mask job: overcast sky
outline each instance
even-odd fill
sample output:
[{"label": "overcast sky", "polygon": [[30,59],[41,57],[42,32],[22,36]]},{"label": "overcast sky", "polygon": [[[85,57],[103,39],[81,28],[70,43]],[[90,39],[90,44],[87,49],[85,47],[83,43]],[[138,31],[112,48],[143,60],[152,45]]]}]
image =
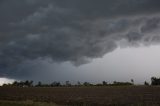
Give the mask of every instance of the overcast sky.
[{"label": "overcast sky", "polygon": [[[130,81],[130,79],[134,79],[136,83],[141,83],[146,80],[149,81],[150,77],[160,75],[160,44],[159,46],[160,38],[160,0],[85,0],[13,0],[0,0],[0,73],[0,77],[19,80],[31,79],[35,81],[51,82],[54,81],[64,81],[68,80],[72,82],[80,81],[99,82],[105,80],[109,82],[114,80],[121,81]],[[0,82],[4,82],[1,78]]]}]

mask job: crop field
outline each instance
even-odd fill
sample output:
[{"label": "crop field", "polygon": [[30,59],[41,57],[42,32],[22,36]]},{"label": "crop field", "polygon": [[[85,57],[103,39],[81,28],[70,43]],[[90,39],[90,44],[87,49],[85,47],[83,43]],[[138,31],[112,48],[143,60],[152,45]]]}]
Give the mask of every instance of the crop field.
[{"label": "crop field", "polygon": [[[40,103],[46,103],[45,106],[60,106],[58,105],[69,106],[160,106],[160,87],[146,86],[110,86],[102,87],[104,86],[100,87],[54,87],[50,88],[40,87],[30,87],[26,88],[10,87],[0,87],[0,106],[42,106],[44,105],[40,105]],[[23,105],[29,102],[31,104],[25,105]],[[39,105],[36,105],[36,103],[39,103]],[[22,101],[27,101],[26,103]],[[8,105],[8,104],[12,104],[13,105]],[[18,103],[16,102],[19,101]],[[51,104],[54,103],[56,104]],[[17,105],[20,104],[22,105]]]}]

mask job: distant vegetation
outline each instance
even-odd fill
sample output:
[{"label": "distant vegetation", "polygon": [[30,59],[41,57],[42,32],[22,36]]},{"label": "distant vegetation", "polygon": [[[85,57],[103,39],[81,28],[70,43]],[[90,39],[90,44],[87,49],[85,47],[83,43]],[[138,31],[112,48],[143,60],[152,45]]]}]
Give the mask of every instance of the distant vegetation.
[{"label": "distant vegetation", "polygon": [[[102,81],[101,83],[95,84],[88,82],[83,82],[83,83],[78,81],[76,84],[71,84],[71,82],[69,81],[67,81],[63,84],[59,82],[55,81],[49,84],[46,84],[39,81],[37,84],[33,84],[35,83],[31,80],[30,82],[29,80],[23,81],[15,81],[12,83],[7,84],[3,84],[3,86],[7,86],[18,87],[67,87],[78,86],[76,87],[87,86],[85,87],[90,86],[129,86],[134,85],[134,81],[132,78],[130,82],[122,82],[114,81],[113,83],[109,83],[106,81]],[[151,85],[156,86],[156,85],[160,85],[160,78],[152,77],[151,78],[151,84],[149,84],[149,83],[145,81],[144,84],[145,85],[147,86]]]},{"label": "distant vegetation", "polygon": [[77,84],[71,84],[70,81],[66,81],[65,84],[63,84],[59,82],[57,82],[55,81],[49,84],[46,84],[39,81],[37,84],[33,84],[33,81],[29,81],[28,80],[24,81],[15,81],[12,83],[7,84],[3,84],[3,86],[18,87],[79,87],[84,86],[88,87],[89,86],[128,86],[133,85],[135,84],[131,81],[132,82],[120,82],[114,81],[113,83],[109,83],[105,81],[102,81],[102,83],[95,84],[88,82],[84,82],[82,83],[78,81]]}]

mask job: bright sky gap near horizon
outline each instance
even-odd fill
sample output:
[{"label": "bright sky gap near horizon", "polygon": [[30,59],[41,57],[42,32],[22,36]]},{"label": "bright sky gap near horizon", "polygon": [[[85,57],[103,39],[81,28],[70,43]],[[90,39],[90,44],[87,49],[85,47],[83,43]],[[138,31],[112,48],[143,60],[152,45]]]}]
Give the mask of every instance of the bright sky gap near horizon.
[{"label": "bright sky gap near horizon", "polygon": [[160,22],[160,0],[100,0],[102,1],[94,0],[44,0],[18,0],[14,1],[10,0],[0,0],[0,68],[0,84],[9,82],[15,80],[30,80],[46,82],[59,81],[63,82],[68,80],[74,83],[78,81],[85,81],[95,83],[100,82],[104,80],[109,82],[116,81],[130,81],[130,79],[134,79],[135,83],[140,84],[146,80],[149,81],[152,76],[160,77]]}]

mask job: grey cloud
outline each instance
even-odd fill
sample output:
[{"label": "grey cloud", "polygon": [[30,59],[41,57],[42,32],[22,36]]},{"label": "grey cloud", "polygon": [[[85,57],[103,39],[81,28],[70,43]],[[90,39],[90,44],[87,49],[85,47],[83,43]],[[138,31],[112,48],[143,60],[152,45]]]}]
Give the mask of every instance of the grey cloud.
[{"label": "grey cloud", "polygon": [[[160,9],[159,4],[160,4],[159,0],[122,0],[124,1],[116,0],[104,0],[100,1],[94,0],[83,1],[69,0],[70,1],[48,0],[45,1],[41,0],[28,0],[18,1],[2,0],[0,3],[0,14],[4,14],[0,16],[0,69],[1,67],[0,73],[4,73],[7,77],[16,77],[26,75],[25,72],[29,74],[34,72],[27,71],[29,66],[36,61],[50,58],[54,62],[64,62],[69,61],[76,65],[84,64],[90,61],[94,58],[102,57],[105,54],[112,51],[118,47],[117,42],[124,39],[128,41],[128,43],[132,44],[137,43],[150,43],[159,42],[159,36],[157,32],[159,28],[159,22],[160,18],[159,13]],[[30,60],[29,64],[25,63]]]},{"label": "grey cloud", "polygon": [[156,30],[159,30],[160,26],[160,17],[156,17],[151,19],[150,19],[146,21],[145,25],[142,26],[141,31],[144,33],[148,33],[152,32]]}]

